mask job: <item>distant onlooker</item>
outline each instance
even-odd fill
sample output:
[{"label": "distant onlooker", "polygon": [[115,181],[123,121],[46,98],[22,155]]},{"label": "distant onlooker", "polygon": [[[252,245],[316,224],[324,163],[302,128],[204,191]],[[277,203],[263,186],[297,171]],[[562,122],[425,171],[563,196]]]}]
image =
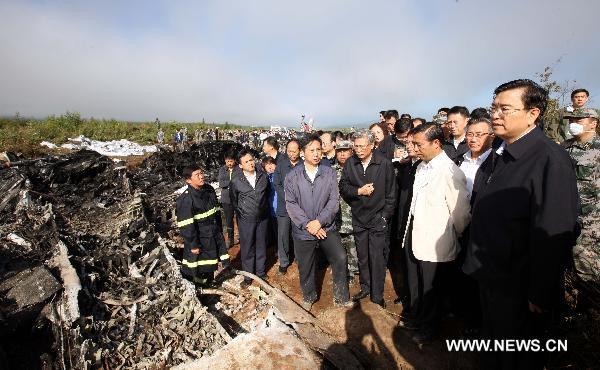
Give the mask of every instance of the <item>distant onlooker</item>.
[{"label": "distant onlooker", "polygon": [[385,122],[387,125],[387,133],[393,132],[393,129],[394,125],[399,118],[399,115],[397,110],[389,110],[384,114]]},{"label": "distant onlooker", "polygon": [[423,118],[415,118],[411,120],[413,128],[419,126],[419,125],[427,123],[425,119]]},{"label": "distant onlooker", "polygon": [[571,96],[571,105],[568,106],[560,110],[558,118],[551,122],[546,122],[544,129],[546,135],[556,142],[560,143],[572,137],[568,130],[569,124],[569,120],[566,116],[570,114],[576,109],[584,108],[589,98],[589,91],[585,89],[581,88],[572,91]]},{"label": "distant onlooker", "polygon": [[448,111],[446,124],[450,132],[450,136],[443,144],[443,148],[450,159],[458,165],[462,162],[464,154],[469,150],[465,138],[465,128],[469,118],[469,112],[467,108],[463,106],[454,106]]},{"label": "distant onlooker", "polygon": [[225,163],[219,170],[218,179],[221,190],[221,203],[225,219],[227,236],[228,236],[227,245],[229,249],[236,243],[234,240],[234,210],[230,198],[229,189],[232,179],[241,174],[241,170],[239,166],[237,166],[235,155],[232,150],[225,153]]}]

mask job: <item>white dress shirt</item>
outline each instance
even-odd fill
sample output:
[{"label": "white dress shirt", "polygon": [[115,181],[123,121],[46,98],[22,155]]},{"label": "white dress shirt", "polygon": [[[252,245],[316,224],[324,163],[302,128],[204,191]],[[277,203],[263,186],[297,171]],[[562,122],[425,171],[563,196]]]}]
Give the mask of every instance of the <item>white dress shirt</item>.
[{"label": "white dress shirt", "polygon": [[443,156],[439,155],[444,152],[440,152],[438,155],[428,162],[422,161],[418,166],[416,171],[415,178],[413,186],[413,194],[411,202],[410,211],[410,215],[414,215],[415,206],[418,199],[420,193],[424,187],[429,182],[433,168],[437,163],[442,161]]},{"label": "white dress shirt", "polygon": [[470,150],[463,155],[464,160],[460,166],[460,168],[466,176],[467,184],[468,195],[470,199],[473,188],[474,180],[478,169],[481,165],[487,158],[491,152],[492,149],[490,148],[475,159],[472,158]]},{"label": "white dress shirt", "polygon": [[250,174],[245,171],[242,172],[252,187],[255,188],[256,184],[256,171],[253,172],[253,174]]}]

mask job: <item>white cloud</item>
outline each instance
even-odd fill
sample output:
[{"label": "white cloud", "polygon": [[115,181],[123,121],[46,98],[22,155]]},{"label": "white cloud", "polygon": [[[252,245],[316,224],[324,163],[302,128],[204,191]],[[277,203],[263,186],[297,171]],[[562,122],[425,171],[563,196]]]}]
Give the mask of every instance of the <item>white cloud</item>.
[{"label": "white cloud", "polygon": [[301,113],[314,115],[319,123],[342,124],[374,120],[379,109],[394,108],[429,118],[439,106],[461,104],[473,107],[488,104],[495,85],[515,78],[530,77],[563,56],[555,71],[557,80],[575,79],[594,93],[600,89],[600,77],[595,66],[600,64],[600,49],[595,38],[595,25],[600,3],[584,1],[505,1],[440,0],[431,2],[428,8],[414,3],[342,1],[288,3],[276,1],[246,2],[238,1],[152,3],[153,9],[146,8],[147,2],[131,4],[126,9],[121,2],[81,5],[77,2],[52,5],[13,3],[0,4],[2,57],[0,61],[0,113],[42,116],[76,110],[87,116],[135,120],[200,120],[248,123],[296,122]]}]

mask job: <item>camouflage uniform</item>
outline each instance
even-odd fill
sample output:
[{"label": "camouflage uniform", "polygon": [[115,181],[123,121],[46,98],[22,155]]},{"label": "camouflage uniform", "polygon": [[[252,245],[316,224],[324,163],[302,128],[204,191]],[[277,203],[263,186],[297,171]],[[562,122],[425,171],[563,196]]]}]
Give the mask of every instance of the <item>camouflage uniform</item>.
[{"label": "camouflage uniform", "polygon": [[[573,251],[574,262],[577,273],[583,280],[600,283],[600,155],[600,137],[596,134],[589,142],[579,143],[574,138],[566,140],[563,145],[576,163],[576,173],[582,209],[580,218],[581,232]],[[577,109],[566,116],[581,117],[593,117],[598,118],[598,112],[591,109]]]},{"label": "camouflage uniform", "polygon": [[[346,249],[348,262],[348,271],[350,278],[359,273],[358,272],[358,263],[356,247],[353,232],[351,208],[340,196],[340,207],[336,219],[336,226],[339,231],[343,245]],[[333,167],[336,170],[338,183],[341,177],[343,167],[336,163]]]},{"label": "camouflage uniform", "polygon": [[569,122],[565,117],[565,115],[568,115],[574,111],[574,109],[571,105],[563,108],[559,110],[557,115],[548,119],[544,126],[544,131],[547,136],[552,140],[559,143],[562,143],[566,140],[572,137],[568,132],[568,128]]}]

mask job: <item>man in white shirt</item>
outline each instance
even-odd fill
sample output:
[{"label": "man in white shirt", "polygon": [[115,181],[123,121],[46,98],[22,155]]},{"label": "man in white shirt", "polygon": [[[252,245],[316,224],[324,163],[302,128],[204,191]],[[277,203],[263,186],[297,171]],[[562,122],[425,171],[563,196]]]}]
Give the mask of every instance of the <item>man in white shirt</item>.
[{"label": "man in white shirt", "polygon": [[423,124],[413,129],[413,143],[417,157],[422,160],[417,169],[413,186],[413,194],[408,217],[408,224],[403,240],[403,247],[407,249],[407,265],[409,289],[411,298],[411,313],[399,325],[409,329],[418,329],[412,339],[418,344],[431,340],[435,333],[438,319],[438,304],[440,292],[440,283],[456,258],[460,249],[458,238],[469,223],[470,217],[470,208],[467,193],[465,176],[442,149],[443,131],[437,124]]},{"label": "man in white shirt", "polygon": [[460,166],[460,168],[466,176],[468,194],[470,199],[474,181],[478,169],[490,154],[492,142],[494,137],[492,128],[491,121],[486,118],[480,118],[478,119],[470,120],[466,128],[466,138],[469,151],[463,155],[463,160]]}]

